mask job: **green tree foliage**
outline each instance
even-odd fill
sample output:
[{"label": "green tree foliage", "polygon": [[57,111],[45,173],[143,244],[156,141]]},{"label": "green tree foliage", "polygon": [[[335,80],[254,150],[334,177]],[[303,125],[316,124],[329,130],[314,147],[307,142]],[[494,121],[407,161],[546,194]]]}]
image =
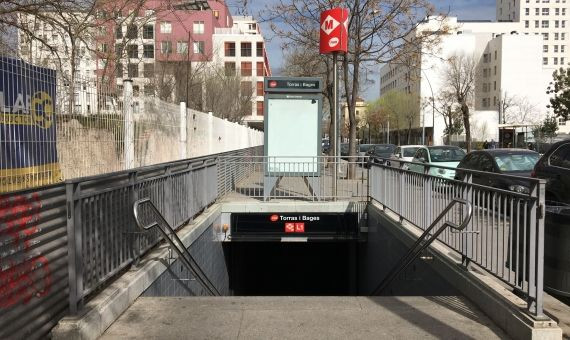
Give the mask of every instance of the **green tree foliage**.
[{"label": "green tree foliage", "polygon": [[553,80],[550,84],[547,90],[547,94],[553,95],[551,99],[550,98],[550,103],[547,107],[552,109],[555,115],[558,117],[564,118],[566,121],[570,116],[570,68],[567,69],[561,68],[553,73]]},{"label": "green tree foliage", "polygon": [[551,116],[546,118],[542,123],[533,129],[533,134],[536,140],[540,142],[545,142],[548,138],[548,140],[552,140],[557,135],[558,125],[556,121],[556,116]]}]

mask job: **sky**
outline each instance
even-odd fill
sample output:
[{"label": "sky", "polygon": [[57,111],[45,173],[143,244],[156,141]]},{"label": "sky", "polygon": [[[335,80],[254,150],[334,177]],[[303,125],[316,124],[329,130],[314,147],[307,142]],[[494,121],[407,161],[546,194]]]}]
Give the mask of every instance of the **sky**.
[{"label": "sky", "polygon": [[[456,16],[461,20],[495,20],[495,0],[431,0],[440,12],[449,12],[451,16]],[[280,40],[272,36],[271,30],[269,27],[270,23],[261,23],[261,29],[266,41],[266,47],[270,66],[274,76],[280,75],[283,57],[284,58]],[[247,14],[254,16],[257,20],[259,12],[266,5],[270,4],[276,0],[248,0]],[[378,73],[371,76],[375,83],[367,87],[361,95],[365,100],[375,100],[379,95],[379,84]],[[236,7],[236,0],[227,0],[227,3],[233,15],[239,15],[243,13],[241,8]],[[377,67],[375,72],[379,72],[379,67]]]}]

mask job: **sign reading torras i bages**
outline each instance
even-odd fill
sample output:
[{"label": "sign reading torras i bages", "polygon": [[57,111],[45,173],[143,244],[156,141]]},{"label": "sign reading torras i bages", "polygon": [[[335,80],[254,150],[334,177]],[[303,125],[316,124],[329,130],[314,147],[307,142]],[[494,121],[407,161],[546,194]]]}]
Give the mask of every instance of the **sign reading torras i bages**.
[{"label": "sign reading torras i bages", "polygon": [[320,19],[320,54],[328,54],[336,52],[346,53],[348,49],[348,27],[349,13],[348,9],[342,8],[335,8],[321,12]]}]

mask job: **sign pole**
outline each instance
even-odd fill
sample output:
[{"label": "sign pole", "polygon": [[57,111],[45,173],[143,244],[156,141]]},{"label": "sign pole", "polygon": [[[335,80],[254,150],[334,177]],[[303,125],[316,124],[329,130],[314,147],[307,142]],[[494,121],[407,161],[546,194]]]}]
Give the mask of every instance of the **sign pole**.
[{"label": "sign pole", "polygon": [[338,52],[334,52],[333,55],[333,105],[334,105],[332,118],[333,122],[333,132],[332,136],[333,144],[333,165],[332,195],[336,201],[337,191],[338,174],[340,158],[340,149],[338,129],[339,124],[338,105],[339,100],[338,95],[338,71],[337,64]]}]

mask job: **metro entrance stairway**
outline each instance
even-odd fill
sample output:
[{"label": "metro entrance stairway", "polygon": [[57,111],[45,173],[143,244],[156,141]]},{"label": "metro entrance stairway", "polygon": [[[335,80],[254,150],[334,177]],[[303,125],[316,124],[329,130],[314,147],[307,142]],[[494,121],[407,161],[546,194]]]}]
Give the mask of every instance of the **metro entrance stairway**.
[{"label": "metro entrance stairway", "polygon": [[447,296],[443,297],[218,297],[151,298],[141,297],[103,334],[102,339],[140,339],[144,338],[177,339],[191,338],[196,339],[400,339],[507,339],[507,335],[470,302],[461,297]]}]

